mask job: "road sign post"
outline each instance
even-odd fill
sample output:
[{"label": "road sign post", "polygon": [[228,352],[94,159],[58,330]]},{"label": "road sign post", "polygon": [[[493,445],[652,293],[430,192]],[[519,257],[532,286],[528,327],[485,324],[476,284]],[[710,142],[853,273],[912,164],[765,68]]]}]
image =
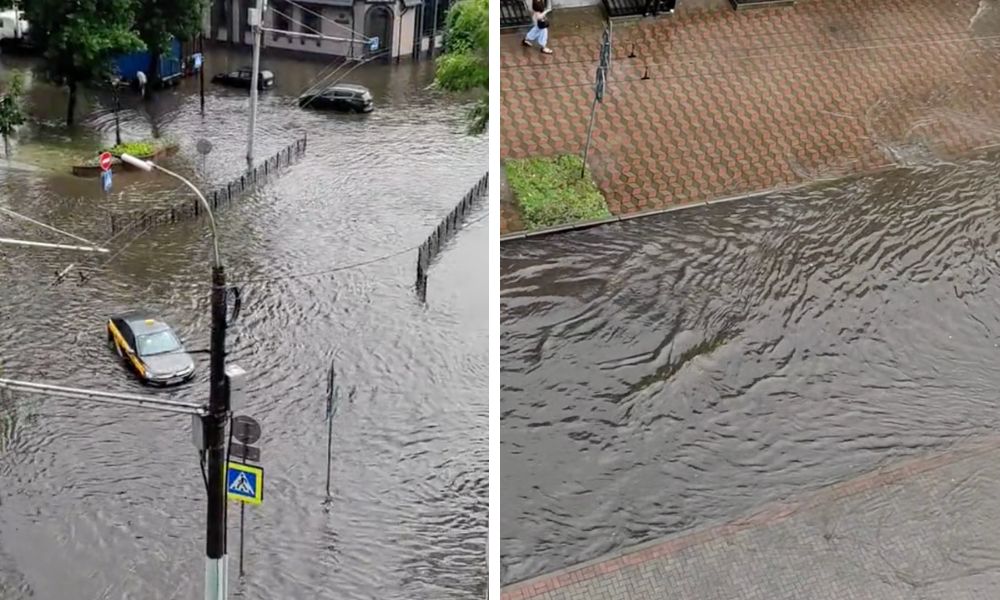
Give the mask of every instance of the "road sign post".
[{"label": "road sign post", "polygon": [[112,188],[112,171],[109,169],[102,172],[101,177],[101,181],[102,189],[105,193],[109,193]]},{"label": "road sign post", "polygon": [[[332,500],[330,489],[331,481],[332,453],[332,424],[338,408],[340,397],[339,389],[336,384],[335,364],[332,360],[330,369],[328,373],[327,382],[326,415],[328,430],[328,436],[326,482],[326,503]],[[353,402],[356,391],[356,388],[352,387],[348,397],[350,402]]]},{"label": "road sign post", "polygon": [[599,54],[599,64],[597,68],[594,91],[594,97],[582,161],[581,173],[580,178],[585,177],[588,156],[591,142],[595,116],[598,102],[603,103],[607,77],[607,72],[610,68],[611,48],[611,32],[610,28],[605,28],[602,38],[602,43]]},{"label": "road sign post", "polygon": [[[256,484],[259,488],[254,486],[249,475],[242,475],[231,473],[227,476],[227,497],[231,500],[240,501],[240,549],[239,572],[240,577],[244,576],[245,507],[247,503],[260,504],[262,500],[263,468],[246,465],[247,461],[260,462],[260,448],[251,445],[259,440],[261,436],[261,427],[257,421],[248,416],[240,415],[233,419],[231,427],[231,433],[236,442],[230,441],[229,450],[229,458],[236,457],[241,459],[240,463],[229,462],[230,469],[237,465],[258,471],[259,477]],[[230,488],[230,483],[235,484],[235,488]],[[249,494],[254,500],[246,499]]]}]

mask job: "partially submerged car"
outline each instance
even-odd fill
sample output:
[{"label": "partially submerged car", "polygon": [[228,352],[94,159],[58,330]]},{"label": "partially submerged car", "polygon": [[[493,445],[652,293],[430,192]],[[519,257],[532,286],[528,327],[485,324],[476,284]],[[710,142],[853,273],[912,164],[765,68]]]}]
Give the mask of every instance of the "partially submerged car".
[{"label": "partially submerged car", "polygon": [[371,92],[363,86],[353,84],[339,83],[333,85],[318,93],[307,93],[299,97],[299,106],[303,108],[314,108],[324,110],[365,113],[370,112],[374,109],[373,98]]},{"label": "partially submerged car", "polygon": [[[250,89],[252,81],[252,67],[244,67],[235,71],[215,75],[212,80],[213,83],[234,87]],[[260,70],[258,73],[258,90],[268,89],[274,86],[275,81],[273,73],[268,70]]]},{"label": "partially submerged car", "polygon": [[163,321],[141,312],[133,312],[110,318],[107,323],[107,338],[109,344],[129,368],[145,383],[162,386],[184,383],[193,377],[196,365],[172,329]]}]

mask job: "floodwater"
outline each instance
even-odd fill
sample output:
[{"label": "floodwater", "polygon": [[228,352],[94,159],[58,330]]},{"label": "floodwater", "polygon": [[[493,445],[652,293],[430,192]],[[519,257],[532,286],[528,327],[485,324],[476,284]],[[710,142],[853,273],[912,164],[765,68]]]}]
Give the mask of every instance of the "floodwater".
[{"label": "floodwater", "polygon": [[996,361],[1000,345],[1000,178],[995,154],[952,164],[929,164],[751,200],[697,208],[555,236],[504,244],[501,265],[501,453],[499,476],[502,580],[513,582],[664,535],[742,515],[763,503],[813,489],[900,459],[988,433],[998,425]]},{"label": "floodwater", "polygon": [[[246,508],[245,579],[237,579],[239,510],[230,510],[231,594],[245,598],[457,599],[481,596],[486,584],[487,470],[487,225],[485,204],[430,270],[427,305],[413,295],[415,251],[353,269],[334,269],[400,252],[419,243],[487,169],[486,138],[465,136],[462,113],[469,104],[425,89],[433,77],[432,64],[366,65],[348,79],[371,86],[378,109],[369,116],[338,115],[297,109],[293,99],[325,65],[265,57],[262,65],[275,71],[279,87],[262,95],[256,151],[258,162],[308,132],[308,153],[282,176],[218,212],[220,244],[230,281],[242,289],[243,308],[228,337],[230,360],[248,371],[247,398],[233,409],[261,421],[264,505]],[[200,598],[204,574],[204,489],[188,418],[7,392],[0,399],[0,590],[2,599]],[[115,312],[142,307],[163,315],[180,332],[190,350],[208,348],[210,235],[205,220],[139,230],[108,242],[117,258],[82,284],[75,273],[53,286],[54,274],[74,261],[92,267],[93,259],[68,252],[4,247],[0,256],[0,363],[5,377],[149,394],[202,403],[207,398],[207,355],[200,355],[196,381],[180,390],[148,391],[133,380],[106,348],[102,320]],[[65,96],[39,83],[28,94],[36,120],[15,146],[12,162],[0,164],[0,204],[98,242],[109,238],[108,211],[164,204],[188,197],[186,190],[157,174],[117,173],[112,193],[105,198],[96,181],[65,174],[80,152],[114,139],[113,117],[99,96],[82,102],[80,126],[69,134],[61,127]],[[210,190],[239,172],[245,163],[248,92],[208,86],[206,117],[200,115],[196,78],[146,104],[127,94],[122,124],[126,139],[158,133],[181,144],[167,163]],[[333,359],[345,394],[334,424],[331,502],[324,503],[326,469],[325,374]],[[56,241],[56,235],[4,216],[0,228],[7,236]],[[247,63],[249,57],[218,48],[208,58],[208,74]],[[199,138],[209,139],[214,149],[204,160],[194,149]]]}]

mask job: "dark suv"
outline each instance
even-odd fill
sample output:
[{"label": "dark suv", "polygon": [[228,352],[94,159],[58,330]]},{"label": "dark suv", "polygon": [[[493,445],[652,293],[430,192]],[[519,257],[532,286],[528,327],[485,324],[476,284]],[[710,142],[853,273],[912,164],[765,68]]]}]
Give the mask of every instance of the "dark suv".
[{"label": "dark suv", "polygon": [[336,84],[318,93],[308,93],[299,97],[299,106],[303,108],[310,107],[325,110],[332,110],[346,112],[359,112],[364,113],[371,112],[374,108],[373,99],[370,91],[363,86],[352,84]]}]

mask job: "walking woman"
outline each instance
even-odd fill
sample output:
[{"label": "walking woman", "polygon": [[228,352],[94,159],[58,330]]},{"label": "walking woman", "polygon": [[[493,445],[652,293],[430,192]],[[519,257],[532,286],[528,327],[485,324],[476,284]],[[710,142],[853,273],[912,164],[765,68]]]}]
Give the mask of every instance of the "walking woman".
[{"label": "walking woman", "polygon": [[546,17],[552,9],[546,6],[546,0],[531,0],[533,26],[526,36],[522,43],[527,47],[532,47],[536,41],[544,54],[551,54],[554,52],[547,46],[549,23]]}]

